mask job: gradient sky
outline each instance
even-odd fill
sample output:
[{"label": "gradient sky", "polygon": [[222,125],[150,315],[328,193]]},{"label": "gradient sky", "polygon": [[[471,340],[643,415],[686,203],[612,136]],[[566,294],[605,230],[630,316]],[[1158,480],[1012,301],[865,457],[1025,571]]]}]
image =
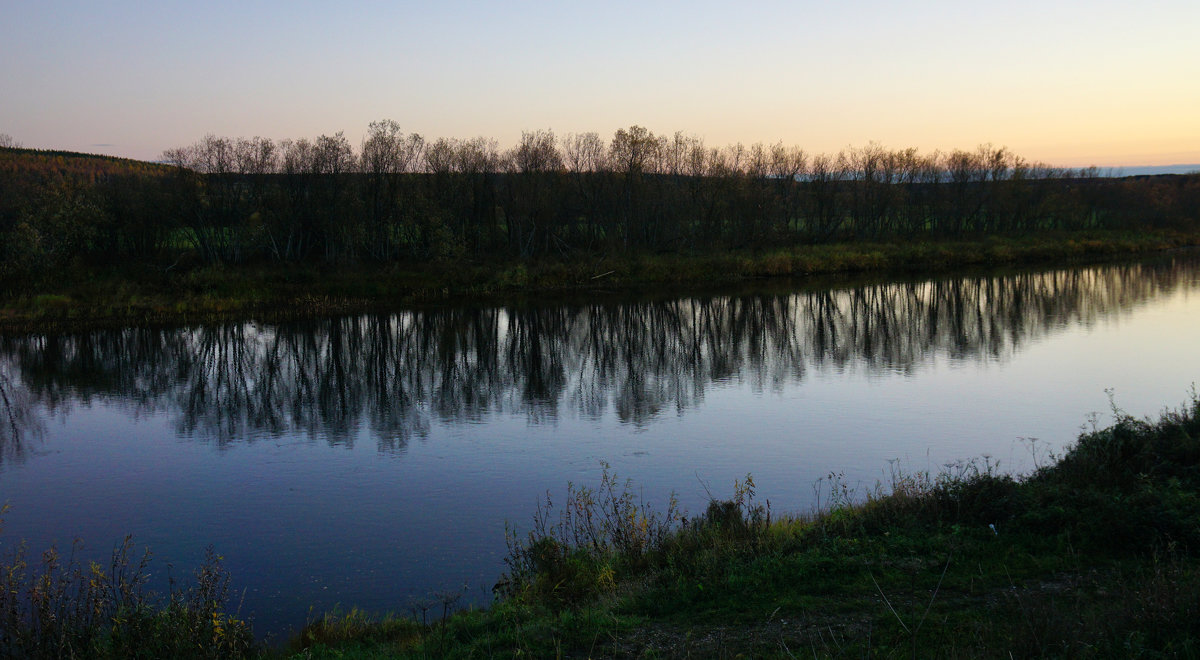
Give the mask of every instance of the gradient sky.
[{"label": "gradient sky", "polygon": [[1126,166],[1200,162],[1200,2],[888,2],[659,2],[306,2],[294,0],[61,2],[53,0],[0,0],[0,130],[29,147],[66,149],[152,159],[168,148],[192,143],[207,133],[227,136],[310,137],[342,131],[357,145],[371,120],[389,118],[426,137],[491,137],[510,147],[525,129],[551,128],[557,133],[595,131],[607,138],[618,128],[638,123],[662,134],[681,130],[704,138],[709,145],[778,141],[824,153],[872,142],[927,151],[1003,144],[1027,158],[1057,165]]}]

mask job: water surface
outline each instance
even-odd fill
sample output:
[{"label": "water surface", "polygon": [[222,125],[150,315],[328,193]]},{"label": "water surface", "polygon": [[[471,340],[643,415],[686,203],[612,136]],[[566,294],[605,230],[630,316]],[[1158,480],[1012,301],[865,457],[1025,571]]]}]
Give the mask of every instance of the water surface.
[{"label": "water surface", "polygon": [[1031,440],[1043,451],[1061,449],[1096,412],[1100,424],[1110,419],[1107,388],[1130,414],[1147,415],[1184,400],[1200,366],[1200,259],[1184,254],[1148,262],[814,287],[635,299],[599,295],[566,304],[439,308],[271,325],[252,323],[0,337],[0,497],[9,504],[1,551],[23,537],[34,549],[84,538],[87,553],[101,558],[128,533],[154,550],[158,569],[198,565],[209,543],[223,555],[259,631],[279,633],[334,605],[401,611],[438,593],[463,588],[469,601],[486,602],[503,565],[505,521],[523,526],[547,489],[560,496],[568,482],[596,483],[603,462],[640,485],[644,498],[659,504],[674,490],[690,511],[702,510],[709,490],[720,497],[748,472],[776,511],[809,510],[832,472],[854,488],[869,489],[891,469],[937,470],[950,461],[987,456],[1016,471],[1032,468]]}]

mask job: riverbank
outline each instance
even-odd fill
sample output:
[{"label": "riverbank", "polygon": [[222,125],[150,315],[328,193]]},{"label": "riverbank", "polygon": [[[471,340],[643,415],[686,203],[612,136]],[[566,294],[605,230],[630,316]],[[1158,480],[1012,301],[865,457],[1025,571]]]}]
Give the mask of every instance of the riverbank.
[{"label": "riverbank", "polygon": [[80,267],[0,299],[0,332],[44,331],[82,326],[191,323],[252,317],[270,320],[381,310],[458,301],[500,303],[533,295],[541,297],[582,292],[619,293],[662,287],[692,287],[730,284],[767,278],[800,278],[845,273],[936,272],[954,268],[1014,264],[1072,264],[1148,254],[1200,244],[1200,235],[1175,232],[1141,232],[1089,231],[1039,234],[1033,237],[990,237],[986,239],[880,243],[860,242],[791,247],[764,251],[703,254],[664,254],[518,262],[442,261],[413,266],[315,268],[276,266],[205,267],[170,264],[93,271]]},{"label": "riverbank", "polygon": [[490,608],[460,610],[455,592],[415,604],[404,615],[376,618],[356,610],[320,616],[284,645],[269,648],[255,642],[250,625],[238,609],[237,582],[211,550],[204,564],[161,599],[148,591],[148,559],[129,540],[114,550],[108,566],[86,565],[66,550],[32,555],[21,545],[9,547],[0,563],[0,652],[4,657],[266,657],[271,658],[674,657],[1195,657],[1200,651],[1200,396],[1194,391],[1188,404],[1153,421],[1135,419],[1114,408],[1112,426],[1086,432],[1059,458],[1032,450],[1036,470],[1021,478],[1002,472],[988,459],[948,465],[940,473],[892,471],[889,482],[861,494],[833,476],[822,483],[820,508],[814,513],[779,513],[761,498],[750,474],[694,515],[640,501],[637,487],[606,468],[599,485],[568,486],[567,497],[548,500],[509,542],[508,571],[496,584],[497,601]]},{"label": "riverbank", "polygon": [[1013,478],[986,460],[949,466],[941,474],[893,472],[891,483],[858,498],[840,482],[829,482],[824,509],[813,515],[780,515],[757,498],[751,476],[736,484],[729,500],[713,500],[703,514],[688,518],[641,506],[633,486],[608,473],[599,488],[572,487],[561,511],[545,506],[531,534],[510,540],[509,574],[497,586],[503,599],[489,609],[457,613],[433,624],[407,618],[373,619],[359,612],[326,616],[308,626],[286,652],[299,657],[843,657],[903,655],[917,657],[1195,657],[1200,651],[1200,402],[1194,392],[1190,403],[1152,423],[1117,412],[1114,426],[1085,433],[1062,457],[1034,457],[1045,463],[1027,477]]}]

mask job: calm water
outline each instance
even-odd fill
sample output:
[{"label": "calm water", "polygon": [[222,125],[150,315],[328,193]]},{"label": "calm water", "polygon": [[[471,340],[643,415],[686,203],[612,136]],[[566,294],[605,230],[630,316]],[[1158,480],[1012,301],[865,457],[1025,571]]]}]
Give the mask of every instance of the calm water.
[{"label": "calm water", "polygon": [[253,323],[0,338],[0,501],[9,502],[0,551],[23,538],[35,549],[83,538],[87,553],[102,558],[127,532],[154,550],[158,572],[197,565],[209,543],[223,554],[259,632],[277,634],[334,605],[405,612],[413,601],[465,586],[467,599],[484,603],[503,566],[505,521],[525,525],[540,494],[598,480],[601,460],[640,485],[645,499],[661,504],[673,489],[690,511],[703,510],[707,489],[722,496],[748,471],[776,511],[811,509],[823,477],[840,472],[849,485],[869,489],[897,460],[907,470],[937,469],[951,461],[988,455],[1016,472],[1033,467],[1027,439],[1052,450],[1072,441],[1092,412],[1110,420],[1107,387],[1132,415],[1149,415],[1182,402],[1200,373],[1200,259],[1188,254],[1150,262],[1053,270],[633,301],[603,297],[552,306],[458,307],[272,325]]}]

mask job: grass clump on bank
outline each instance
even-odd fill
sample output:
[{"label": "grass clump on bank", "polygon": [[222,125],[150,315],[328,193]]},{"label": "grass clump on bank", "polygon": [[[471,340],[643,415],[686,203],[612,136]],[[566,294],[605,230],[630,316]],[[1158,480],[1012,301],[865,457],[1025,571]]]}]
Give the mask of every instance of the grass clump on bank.
[{"label": "grass clump on bank", "polygon": [[326,619],[310,625],[294,649],[312,657],[484,657],[517,655],[535,657],[824,657],[847,656],[966,657],[1196,657],[1200,650],[1200,400],[1194,393],[1188,405],[1153,422],[1118,413],[1112,426],[1086,433],[1062,456],[1018,479],[987,460],[949,465],[941,474],[893,472],[891,483],[860,498],[833,478],[827,507],[813,515],[778,515],[757,499],[752,477],[736,483],[732,498],[712,501],[702,514],[686,518],[671,504],[659,513],[633,496],[633,488],[606,469],[598,489],[571,486],[562,507],[542,505],[527,536],[510,536],[509,572],[497,587],[502,597],[489,610],[461,612],[436,623],[356,620],[357,634],[344,638],[345,619]]}]

